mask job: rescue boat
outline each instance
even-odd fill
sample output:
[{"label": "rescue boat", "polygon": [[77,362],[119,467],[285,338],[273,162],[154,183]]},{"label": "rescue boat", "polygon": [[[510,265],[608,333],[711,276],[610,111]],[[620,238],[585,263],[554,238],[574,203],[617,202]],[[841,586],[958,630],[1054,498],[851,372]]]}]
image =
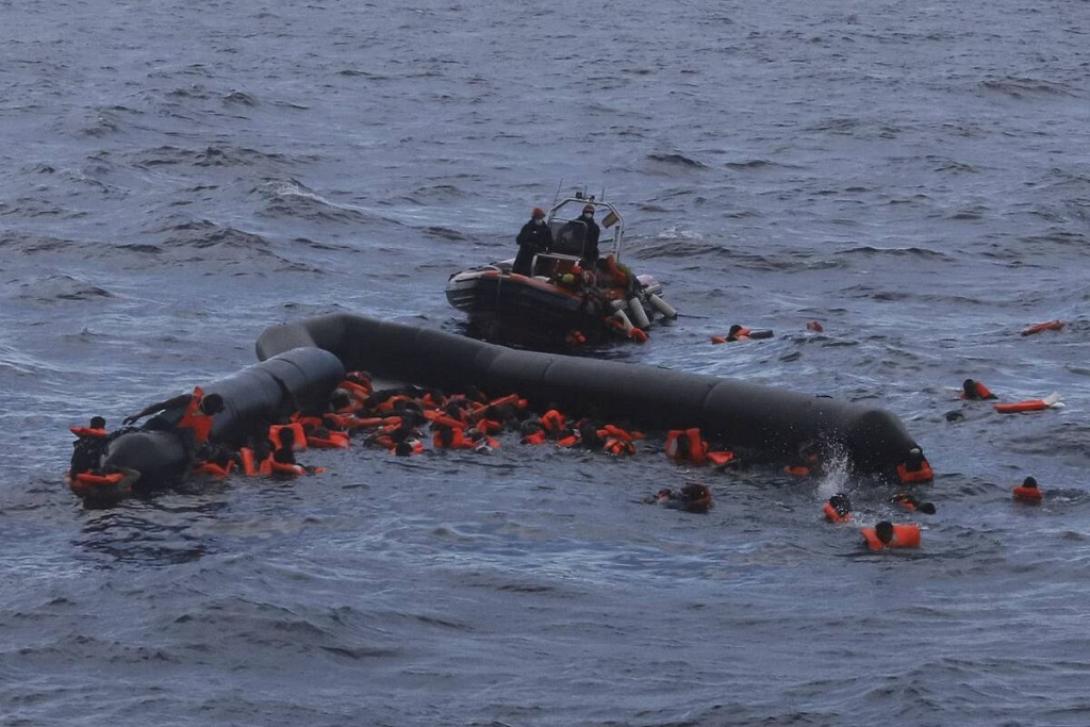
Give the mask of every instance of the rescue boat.
[{"label": "rescue boat", "polygon": [[[582,338],[597,340],[613,336],[643,340],[647,337],[633,331],[647,331],[656,320],[670,320],[677,317],[677,311],[662,298],[663,285],[651,275],[635,275],[621,265],[625,229],[623,215],[612,202],[577,192],[555,202],[545,215],[553,240],[550,249],[533,256],[530,276],[513,272],[514,258],[474,267],[453,273],[448,280],[445,296],[453,307],[467,314],[471,327],[493,332],[535,332],[540,335],[565,336],[576,332],[575,343],[583,343]],[[601,211],[599,248],[601,257],[607,261],[610,269],[604,271],[586,270],[581,266],[587,242],[588,227],[578,216],[586,205]],[[618,278],[628,281],[618,285]]]}]

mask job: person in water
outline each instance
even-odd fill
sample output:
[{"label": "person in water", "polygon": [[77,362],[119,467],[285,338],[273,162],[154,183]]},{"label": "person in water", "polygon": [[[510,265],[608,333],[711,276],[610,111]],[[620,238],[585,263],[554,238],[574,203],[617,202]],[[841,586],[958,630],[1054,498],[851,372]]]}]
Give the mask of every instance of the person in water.
[{"label": "person in water", "polygon": [[533,208],[531,219],[521,228],[516,240],[519,248],[512,270],[512,272],[528,276],[532,274],[532,265],[534,256],[539,253],[547,252],[552,244],[552,237],[550,229],[546,223],[544,210],[540,208]]},{"label": "person in water", "polygon": [[593,270],[596,263],[599,258],[599,246],[600,229],[594,218],[595,207],[591,204],[586,204],[583,209],[581,216],[576,220],[582,222],[586,227],[582,260],[584,269]]},{"label": "person in water", "polygon": [[73,428],[72,432],[76,434],[77,438],[73,445],[74,449],[70,463],[69,477],[85,472],[98,472],[101,465],[102,457],[106,454],[108,447],[108,442],[105,419],[99,415],[91,418],[89,428]]},{"label": "person in water", "polygon": [[214,415],[224,410],[224,399],[217,394],[204,395],[200,387],[195,387],[192,394],[185,394],[147,406],[143,410],[124,419],[123,424],[130,425],[145,416],[156,414],[144,424],[144,428],[150,430],[173,430],[191,435],[185,437],[188,449],[193,453],[209,441]]}]

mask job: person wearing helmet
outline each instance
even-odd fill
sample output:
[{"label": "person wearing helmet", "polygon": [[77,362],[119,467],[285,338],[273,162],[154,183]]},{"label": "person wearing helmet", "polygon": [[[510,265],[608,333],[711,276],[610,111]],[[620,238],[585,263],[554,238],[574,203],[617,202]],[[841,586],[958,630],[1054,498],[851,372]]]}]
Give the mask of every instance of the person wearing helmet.
[{"label": "person wearing helmet", "polygon": [[521,229],[516,239],[519,250],[512,268],[512,272],[528,276],[532,274],[532,265],[533,259],[536,254],[548,251],[552,243],[552,237],[550,229],[546,223],[544,210],[540,208],[534,208],[530,219]]},{"label": "person wearing helmet", "polygon": [[599,257],[598,243],[600,234],[600,229],[594,218],[595,205],[587,203],[584,207],[581,215],[576,221],[582,222],[586,227],[586,232],[584,240],[583,259],[583,268],[592,270]]}]

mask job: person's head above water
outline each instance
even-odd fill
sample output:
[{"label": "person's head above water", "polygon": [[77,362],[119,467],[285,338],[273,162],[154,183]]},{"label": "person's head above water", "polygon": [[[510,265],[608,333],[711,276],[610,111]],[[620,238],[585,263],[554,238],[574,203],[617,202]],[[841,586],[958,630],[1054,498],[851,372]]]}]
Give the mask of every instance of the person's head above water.
[{"label": "person's head above water", "polygon": [[90,428],[95,429],[104,429],[106,426],[106,421],[103,417],[99,416],[95,416],[90,419]]},{"label": "person's head above water", "polygon": [[887,521],[881,521],[875,525],[875,535],[883,544],[888,544],[893,540],[894,528],[891,522]]}]

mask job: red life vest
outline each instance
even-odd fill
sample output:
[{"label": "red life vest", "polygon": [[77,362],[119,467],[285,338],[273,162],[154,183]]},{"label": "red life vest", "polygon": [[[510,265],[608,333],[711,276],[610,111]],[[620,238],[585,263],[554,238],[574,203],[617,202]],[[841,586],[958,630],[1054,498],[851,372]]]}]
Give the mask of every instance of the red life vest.
[{"label": "red life vest", "polygon": [[526,444],[535,445],[544,444],[547,440],[547,434],[542,430],[538,430],[530,434],[525,436],[521,439],[521,443]]},{"label": "red life vest", "polygon": [[[685,430],[672,430],[668,432],[665,447],[666,455],[678,462],[689,462],[695,464],[702,464],[706,463],[707,445],[701,438],[699,428],[690,428]],[[683,451],[679,445],[680,439],[685,439],[688,443],[688,452]]]},{"label": "red life vest", "polygon": [[213,425],[213,417],[201,412],[200,407],[204,395],[201,387],[195,387],[189,401],[176,427],[180,428],[189,429],[194,433],[195,443],[200,446],[208,441]]},{"label": "red life vest", "polygon": [[730,451],[713,451],[711,452],[707,452],[707,458],[714,466],[719,467],[726,465],[735,460],[735,454]]},{"label": "red life vest", "polygon": [[270,426],[269,430],[268,439],[274,445],[274,449],[280,449],[282,446],[280,435],[281,431],[288,429],[292,430],[294,435],[294,439],[292,447],[293,452],[307,449],[307,439],[302,426],[298,421],[290,424],[274,425]]},{"label": "red life vest", "polygon": [[932,481],[934,477],[933,470],[925,458],[921,463],[918,469],[914,470],[909,470],[906,464],[901,464],[897,466],[897,473],[901,483],[905,484],[927,482]]},{"label": "red life vest", "polygon": [[563,431],[566,425],[566,418],[557,409],[550,409],[541,416],[540,420],[543,430],[550,434],[556,435]]},{"label": "red life vest", "polygon": [[1012,493],[1013,499],[1022,502],[1032,504],[1038,504],[1042,502],[1043,498],[1043,492],[1037,487],[1029,487],[1021,485],[1013,488]]},{"label": "red life vest", "polygon": [[636,451],[634,444],[627,440],[615,437],[611,437],[606,440],[603,448],[608,453],[614,456],[635,455]]},{"label": "red life vest", "polygon": [[872,551],[880,551],[885,549],[902,548],[919,548],[921,541],[921,530],[919,524],[893,524],[893,537],[889,543],[883,543],[877,536],[875,528],[862,528],[860,532],[863,536],[867,547]]},{"label": "red life vest", "polygon": [[1049,408],[1048,403],[1041,399],[1035,399],[1009,403],[1000,403],[994,404],[995,410],[1000,413],[1019,413],[1045,410]]},{"label": "red life vest", "polygon": [[433,434],[433,447],[437,449],[470,449],[474,447],[474,443],[467,440],[464,435],[463,429],[459,426],[454,428],[447,428],[445,431],[450,431],[449,440],[449,444],[444,441],[448,438],[444,435],[444,429],[437,430]]},{"label": "red life vest", "polygon": [[243,465],[243,473],[247,476],[269,475],[272,471],[272,458],[271,454],[259,463],[255,461],[255,454],[253,450],[246,447],[240,448],[240,453]]},{"label": "red life vest", "polygon": [[1053,320],[1051,321],[1035,324],[1028,327],[1021,332],[1021,336],[1029,336],[1047,330],[1052,330],[1059,331],[1064,327],[1064,323],[1059,320]]},{"label": "red life vest", "polygon": [[85,437],[98,439],[107,437],[108,433],[106,429],[73,426],[69,428],[72,433],[78,437]]}]

